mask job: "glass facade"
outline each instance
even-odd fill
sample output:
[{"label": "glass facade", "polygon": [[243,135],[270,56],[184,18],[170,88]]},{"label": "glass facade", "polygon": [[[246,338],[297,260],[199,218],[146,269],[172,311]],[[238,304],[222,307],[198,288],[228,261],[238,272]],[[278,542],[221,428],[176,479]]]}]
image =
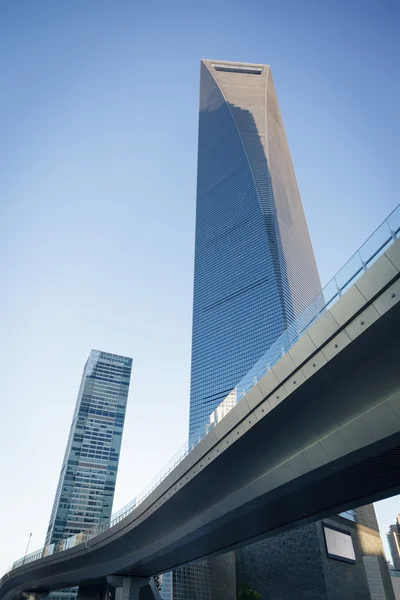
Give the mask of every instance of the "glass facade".
[{"label": "glass facade", "polygon": [[[45,545],[52,544],[86,530],[97,524],[108,524],[111,515],[129,387],[133,359],[113,354],[92,350],[85,366],[76,404],[47,533]],[[51,598],[75,598],[76,590],[72,589],[51,593]]]},{"label": "glass facade", "polygon": [[[270,68],[265,65],[202,61],[201,69],[194,288],[189,438],[193,440],[221,419],[237,401],[237,386],[245,377],[287,328],[306,311],[321,291],[321,286]],[[209,594],[216,598],[223,588],[211,578],[216,558],[182,568],[169,576],[170,590],[165,599],[193,598],[207,600]],[[253,573],[257,582],[265,573],[265,566],[281,543],[279,535],[274,544],[241,548],[237,553],[235,561],[244,581]],[[340,514],[350,522],[359,520],[355,509]],[[200,580],[204,587],[187,591],[188,582]],[[297,534],[286,534],[286,541],[296,541]],[[235,553],[229,553],[224,558],[233,562]],[[375,514],[370,505],[361,510]],[[290,562],[293,557],[289,548],[286,559]],[[231,585],[236,575],[230,573]]]},{"label": "glass facade", "polygon": [[354,509],[350,509],[339,514],[339,516],[343,518],[347,519],[351,521],[356,522],[357,520],[356,510]]},{"label": "glass facade", "polygon": [[[309,306],[321,291],[321,286],[270,68],[265,65],[201,61],[201,72],[198,157],[191,381],[189,437],[193,440],[221,419],[236,402],[237,385],[281,335]],[[177,600],[189,597],[204,600],[218,595],[222,590],[209,575],[215,568],[215,558],[178,570],[168,577],[169,586],[163,586],[165,600]],[[248,575],[241,551],[224,555],[226,561],[235,561],[245,580]],[[263,563],[269,560],[267,551],[261,552],[256,563],[262,577]],[[203,586],[187,591],[188,581],[201,581]],[[341,516],[352,521],[356,520],[355,511],[347,511]],[[230,573],[230,586],[235,582],[235,575]]]},{"label": "glass facade", "polygon": [[235,553],[231,552],[221,556],[215,557],[211,560],[203,560],[187,567],[180,568],[172,572],[164,573],[160,578],[160,593],[163,600],[236,600],[237,596],[236,591],[236,564]]},{"label": "glass facade", "polygon": [[201,70],[196,227],[190,414],[190,437],[203,432],[213,412],[262,355],[320,291],[320,283],[271,73],[269,66],[201,61]]},{"label": "glass facade", "polygon": [[[189,439],[194,440],[222,417],[236,402],[235,387],[286,329],[308,306],[321,290],[320,282],[270,68],[270,66],[202,60],[201,67],[196,218],[193,319]],[[201,579],[214,598],[224,589],[212,582],[208,573],[215,569],[215,558],[198,565],[177,570],[171,578],[172,592],[163,591],[164,600],[186,598],[207,599],[205,592],[185,594],[184,582]],[[226,561],[235,561],[233,553],[224,556]]]}]

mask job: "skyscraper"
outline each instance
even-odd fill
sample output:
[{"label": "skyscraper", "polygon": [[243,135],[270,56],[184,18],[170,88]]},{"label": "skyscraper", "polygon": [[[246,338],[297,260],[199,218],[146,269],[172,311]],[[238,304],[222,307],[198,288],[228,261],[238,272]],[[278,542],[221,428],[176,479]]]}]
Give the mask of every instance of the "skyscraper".
[{"label": "skyscraper", "polygon": [[[236,400],[234,388],[283,332],[309,305],[321,290],[320,282],[270,68],[265,65],[203,60],[201,66],[193,320],[189,435],[193,439],[219,420]],[[239,550],[234,558],[233,553],[175,571],[172,577],[173,600],[235,600],[237,593],[236,585],[250,584],[265,599],[316,598],[320,599],[371,598],[371,588],[378,580],[382,597],[393,598],[374,510],[371,505],[279,535]],[[334,556],[327,550],[332,536],[340,538],[356,559],[349,561],[348,556]],[[223,580],[225,589],[220,589],[215,582]]]},{"label": "skyscraper", "polygon": [[[46,538],[46,544],[54,543],[99,524],[108,524],[111,515],[129,386],[133,359],[92,349],[84,369],[53,506]],[[63,597],[69,597],[67,590]]]},{"label": "skyscraper", "polygon": [[202,430],[214,410],[286,328],[309,304],[320,291],[320,282],[270,68],[270,66],[202,60],[201,68],[195,258],[190,414],[190,436]]},{"label": "skyscraper", "polygon": [[396,523],[390,526],[387,538],[392,558],[393,564],[395,570],[400,570],[400,514],[396,519]]}]

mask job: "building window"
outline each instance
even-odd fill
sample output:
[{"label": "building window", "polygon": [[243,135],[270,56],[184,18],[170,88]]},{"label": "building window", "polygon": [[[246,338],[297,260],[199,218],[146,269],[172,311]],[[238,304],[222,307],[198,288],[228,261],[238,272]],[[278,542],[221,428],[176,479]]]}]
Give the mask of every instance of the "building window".
[{"label": "building window", "polygon": [[352,521],[355,522],[357,521],[356,517],[356,513],[355,509],[351,509],[338,514],[341,517]]},{"label": "building window", "polygon": [[245,74],[260,75],[263,69],[259,67],[253,67],[242,65],[238,66],[234,65],[220,64],[212,64],[216,71],[228,72]]}]

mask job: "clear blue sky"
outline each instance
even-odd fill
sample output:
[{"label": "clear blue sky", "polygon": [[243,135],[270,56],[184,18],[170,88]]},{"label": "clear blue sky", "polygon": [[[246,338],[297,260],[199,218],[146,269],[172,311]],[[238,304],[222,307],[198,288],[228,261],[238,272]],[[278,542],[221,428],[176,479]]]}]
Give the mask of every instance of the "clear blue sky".
[{"label": "clear blue sky", "polygon": [[[114,508],[119,509],[143,487],[187,438],[190,358],[199,75],[199,60],[206,58],[271,64],[321,277],[325,283],[398,203],[399,49],[400,3],[396,0],[268,0],[180,2],[91,1],[3,0],[0,4],[0,191],[0,262],[2,289],[0,300],[0,371],[2,412],[0,439],[2,490],[0,497],[0,571],[24,553],[29,532],[33,532],[31,550],[43,544],[83,365],[91,348],[133,356],[134,366]],[[400,510],[398,498],[378,508],[383,532]]]}]

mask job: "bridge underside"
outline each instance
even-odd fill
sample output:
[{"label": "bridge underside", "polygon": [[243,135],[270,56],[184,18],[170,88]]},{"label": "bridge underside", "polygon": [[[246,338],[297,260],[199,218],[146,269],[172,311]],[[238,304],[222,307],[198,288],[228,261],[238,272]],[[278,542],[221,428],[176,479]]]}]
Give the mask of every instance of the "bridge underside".
[{"label": "bridge underside", "polygon": [[[259,413],[260,405],[246,416],[251,424],[243,424],[237,438],[182,484],[175,484],[166,501],[156,503],[150,513],[140,522],[134,513],[107,532],[82,545],[17,569],[1,582],[2,598],[9,600],[24,589],[42,591],[75,585],[103,582],[108,574],[127,574],[147,577],[213,554],[217,554],[332,514],[400,493],[400,305],[396,304],[378,318],[305,381],[289,393],[264,416]],[[228,435],[234,435],[239,423]],[[342,340],[340,331],[335,339]]]},{"label": "bridge underside", "polygon": [[[400,493],[400,312],[398,308],[361,336],[316,374],[308,384],[299,388],[274,409],[268,419],[262,420],[252,427],[250,436],[243,435],[203,472],[187,484],[187,496],[182,505],[176,497],[175,511],[182,514],[182,530],[175,533],[176,542],[156,553],[152,545],[151,557],[140,560],[125,572],[147,575],[168,569],[211,554],[217,554],[315,520]],[[165,506],[155,518],[161,533],[163,520],[169,518],[169,507]],[[208,496],[210,507],[198,517],[204,493]],[[223,500],[217,501],[220,486],[230,492]],[[189,506],[193,521],[187,522],[189,515],[185,506]],[[277,485],[270,490],[273,478]],[[309,465],[323,463],[314,469]]]}]

